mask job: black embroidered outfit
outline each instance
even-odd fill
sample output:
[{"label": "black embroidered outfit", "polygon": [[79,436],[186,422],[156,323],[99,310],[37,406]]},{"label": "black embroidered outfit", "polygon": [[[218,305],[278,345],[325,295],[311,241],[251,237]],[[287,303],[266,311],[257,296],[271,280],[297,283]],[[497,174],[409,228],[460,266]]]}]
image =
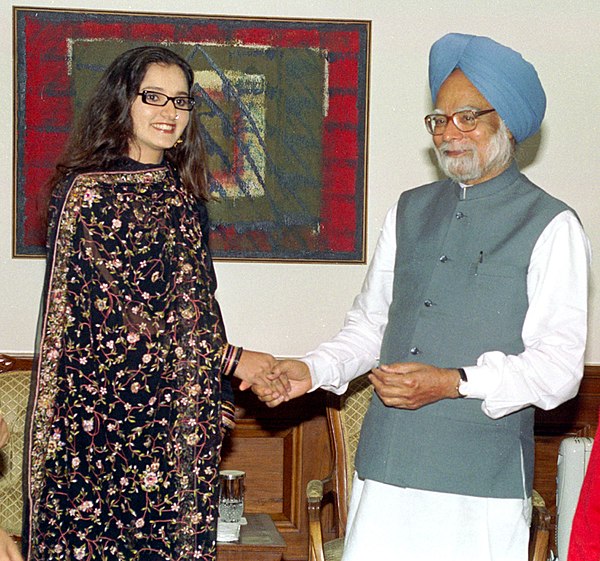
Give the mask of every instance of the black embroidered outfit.
[{"label": "black embroidered outfit", "polygon": [[39,354],[32,387],[25,459],[26,501],[24,540],[30,561],[45,560],[202,560],[215,560],[217,507],[215,495],[223,426],[233,422],[232,388],[227,378],[235,353],[228,344],[215,293],[216,281],[207,242],[207,213],[204,204],[181,187],[176,172],[168,165],[144,165],[125,158],[118,169],[72,176],[56,189],[51,206],[48,262],[38,344]]}]

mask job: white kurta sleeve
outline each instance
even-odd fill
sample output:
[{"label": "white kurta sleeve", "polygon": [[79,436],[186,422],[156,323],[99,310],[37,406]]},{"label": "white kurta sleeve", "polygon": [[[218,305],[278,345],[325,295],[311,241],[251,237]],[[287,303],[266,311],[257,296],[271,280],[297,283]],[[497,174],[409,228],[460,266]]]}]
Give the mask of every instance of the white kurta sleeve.
[{"label": "white kurta sleeve", "polygon": [[372,369],[378,362],[383,335],[388,321],[388,313],[392,298],[396,245],[396,204],[387,213],[376,248],[361,289],[345,319],[344,327],[333,339],[320,345],[302,359],[309,367],[313,383],[313,390],[320,387],[341,395],[345,392],[349,381]]},{"label": "white kurta sleeve", "polygon": [[522,329],[524,351],[518,355],[508,355],[495,351],[483,353],[478,359],[477,366],[465,367],[468,379],[464,387],[467,397],[483,399],[482,409],[489,417],[498,418],[531,405],[550,410],[576,395],[583,373],[587,327],[588,279],[591,254],[589,241],[579,221],[571,211],[565,211],[554,218],[542,233],[533,250],[527,276],[529,306]]}]

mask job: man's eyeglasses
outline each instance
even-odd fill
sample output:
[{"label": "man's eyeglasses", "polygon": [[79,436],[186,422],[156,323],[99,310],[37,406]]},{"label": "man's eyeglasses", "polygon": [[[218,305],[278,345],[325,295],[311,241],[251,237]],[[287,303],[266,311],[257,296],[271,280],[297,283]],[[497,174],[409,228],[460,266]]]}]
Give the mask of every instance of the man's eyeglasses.
[{"label": "man's eyeglasses", "polygon": [[448,124],[451,120],[459,131],[464,132],[469,132],[474,130],[477,126],[479,117],[495,111],[495,109],[490,109],[477,111],[475,110],[464,110],[456,112],[451,115],[435,114],[429,114],[424,119],[427,130],[430,134],[435,136],[443,134],[446,129]]},{"label": "man's eyeglasses", "polygon": [[148,90],[144,90],[136,95],[141,96],[143,103],[154,106],[164,106],[171,100],[176,109],[187,111],[191,111],[195,105],[195,101],[193,98],[185,96],[178,96],[172,97],[161,93]]}]

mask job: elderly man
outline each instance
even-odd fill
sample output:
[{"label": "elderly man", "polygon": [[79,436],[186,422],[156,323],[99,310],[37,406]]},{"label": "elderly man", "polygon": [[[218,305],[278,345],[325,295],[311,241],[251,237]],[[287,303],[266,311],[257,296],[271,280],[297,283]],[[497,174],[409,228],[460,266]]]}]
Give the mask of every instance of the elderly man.
[{"label": "elderly man", "polygon": [[[343,394],[350,379],[368,371],[376,392],[364,421],[357,457],[344,556],[345,561],[405,559],[409,560],[516,561],[527,559],[534,454],[533,407],[552,408],[575,395],[582,375],[586,330],[589,243],[575,214],[563,203],[543,191],[520,173],[514,159],[515,146],[539,130],[547,102],[535,69],[516,52],[485,37],[449,33],[431,48],[429,74],[434,112],[424,118],[441,167],[449,178],[404,192],[388,214],[360,295],[356,298],[341,333],[299,361],[282,361],[273,374],[288,376],[292,398],[319,387]],[[285,398],[256,388],[255,392],[272,406]]]}]

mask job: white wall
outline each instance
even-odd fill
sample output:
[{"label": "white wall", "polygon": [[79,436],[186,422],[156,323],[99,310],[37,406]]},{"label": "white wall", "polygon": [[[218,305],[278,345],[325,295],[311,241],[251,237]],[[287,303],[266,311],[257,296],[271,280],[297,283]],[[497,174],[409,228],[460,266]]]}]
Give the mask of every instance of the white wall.
[{"label": "white wall", "polygon": [[[0,352],[31,353],[43,272],[42,260],[11,258],[12,236],[13,117],[12,98],[12,5],[25,6],[200,14],[372,20],[372,40],[368,198],[368,256],[373,251],[382,219],[401,191],[436,178],[429,156],[430,139],[422,124],[422,116],[430,109],[427,88],[427,57],[430,44],[446,32],[453,31],[487,35],[518,50],[535,65],[545,87],[549,103],[537,158],[523,170],[533,181],[576,208],[599,255],[593,267],[590,326],[587,363],[600,364],[600,296],[597,287],[600,276],[600,200],[596,192],[600,179],[600,159],[597,152],[600,136],[600,2],[596,0],[497,0],[463,0],[456,2],[437,0],[220,0],[201,2],[197,0],[94,0],[3,0],[0,9],[0,74],[6,78],[0,82],[0,336]],[[240,263],[220,262],[216,264],[220,286],[218,294],[232,343],[268,351],[280,356],[300,355],[337,331],[366,271],[365,265]]]}]

